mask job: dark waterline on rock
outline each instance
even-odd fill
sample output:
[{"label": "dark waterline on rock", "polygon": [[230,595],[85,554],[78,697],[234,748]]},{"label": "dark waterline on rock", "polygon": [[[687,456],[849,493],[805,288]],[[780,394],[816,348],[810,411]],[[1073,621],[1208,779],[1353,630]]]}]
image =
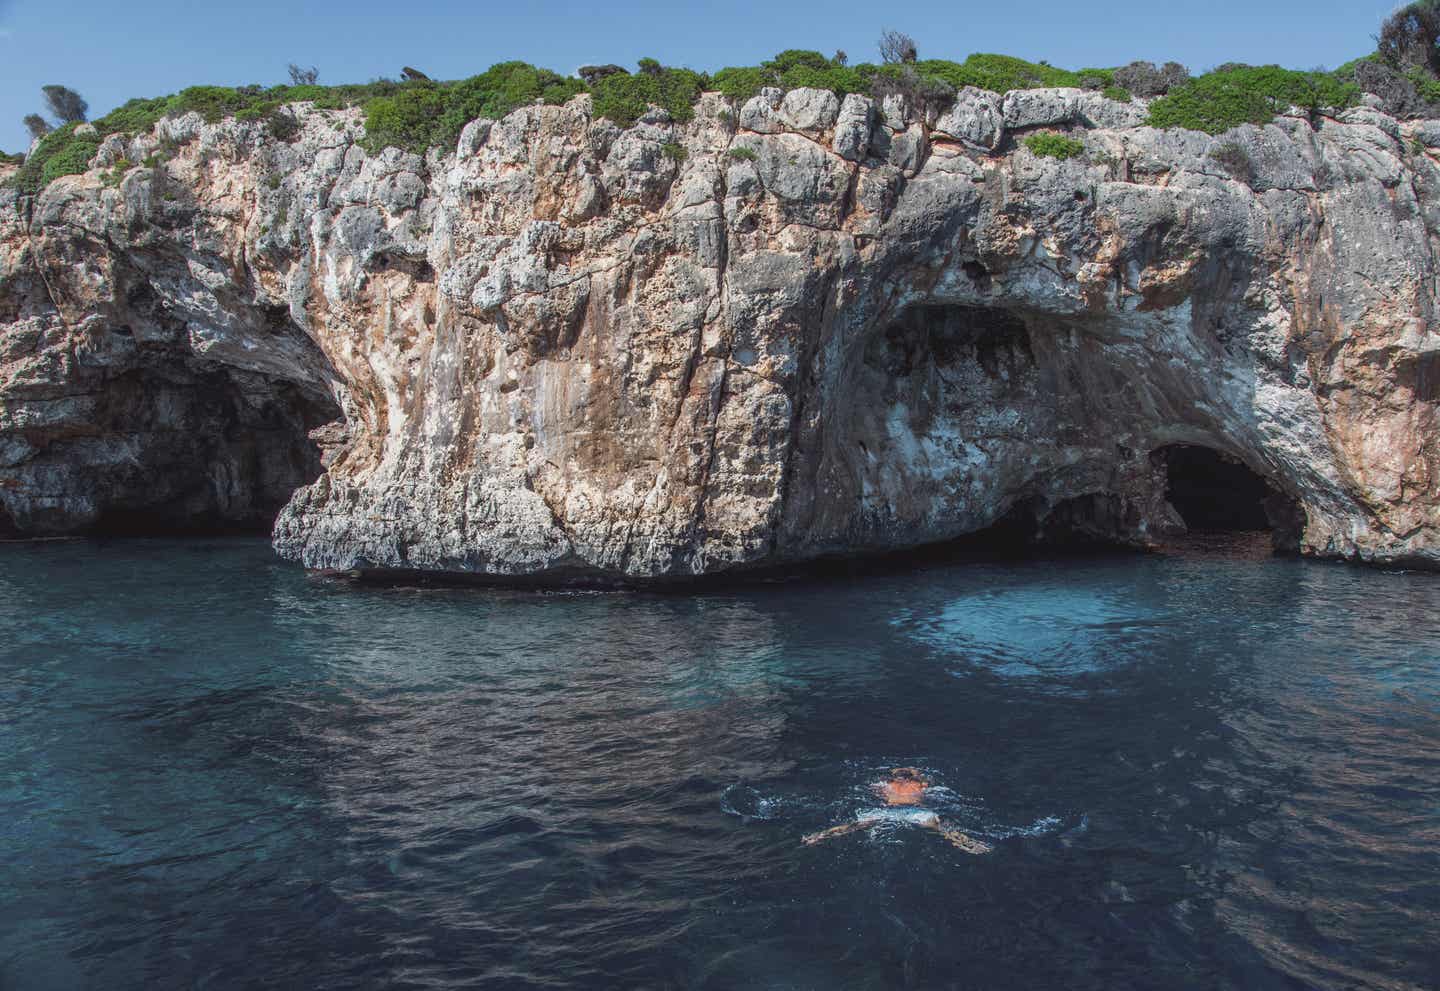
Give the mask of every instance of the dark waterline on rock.
[{"label": "dark waterline on rock", "polygon": [[[364,587],[321,581],[276,560],[262,540],[7,543],[0,561],[0,988],[308,987],[1429,988],[1440,982],[1440,590],[1437,578],[1230,553],[973,562],[718,590],[707,596]],[[940,812],[998,849],[970,858],[923,831],[896,829],[804,849],[797,839],[866,807],[865,783],[895,761],[920,765],[938,781]]]}]

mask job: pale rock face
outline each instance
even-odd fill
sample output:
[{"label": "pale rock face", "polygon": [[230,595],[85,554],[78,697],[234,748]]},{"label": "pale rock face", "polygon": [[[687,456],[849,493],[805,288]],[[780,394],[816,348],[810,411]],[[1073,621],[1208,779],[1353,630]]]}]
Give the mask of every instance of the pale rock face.
[{"label": "pale rock face", "polygon": [[839,108],[832,143],[833,151],[849,162],[861,162],[868,152],[870,132],[873,125],[873,101],[856,94],[848,94]]},{"label": "pale rock face", "polygon": [[790,91],[783,97],[778,113],[779,119],[786,129],[814,137],[819,137],[835,125],[840,105],[838,98],[831,91],[803,88]]},{"label": "pale rock face", "polygon": [[1002,98],[997,94],[971,87],[966,87],[957,94],[955,102],[937,119],[933,131],[936,136],[963,141],[979,149],[994,150],[1003,136],[1005,125]]},{"label": "pale rock face", "polygon": [[[1305,553],[1440,566],[1440,334],[1433,329],[1440,167],[1412,146],[1440,147],[1435,122],[1399,123],[1367,107],[1313,123],[1297,114],[1219,137],[1144,128],[1144,107],[1070,89],[996,95],[969,89],[931,122],[900,100],[769,89],[738,109],[708,93],[683,125],[655,110],[628,130],[594,118],[589,97],[470,124],[447,154],[363,153],[360,114],[298,108],[302,131],[292,144],[268,139],[261,125],[179,118],[131,141],[107,140],[91,174],[58,180],[34,201],[0,205],[0,527],[19,533],[80,532],[126,516],[185,523],[262,520],[293,492],[273,529],[279,551],[313,568],[440,571],[507,578],[669,579],[949,540],[1023,511],[1041,525],[1076,522],[1137,543],[1178,524],[1155,452],[1174,443],[1206,446],[1240,459],[1299,505]],[[1030,155],[1011,130],[1066,128],[1084,138],[1086,156],[1062,162]],[[98,169],[154,154],[164,141],[178,152],[107,187]],[[1237,180],[1209,154],[1225,142],[1244,148],[1253,174]]]}]

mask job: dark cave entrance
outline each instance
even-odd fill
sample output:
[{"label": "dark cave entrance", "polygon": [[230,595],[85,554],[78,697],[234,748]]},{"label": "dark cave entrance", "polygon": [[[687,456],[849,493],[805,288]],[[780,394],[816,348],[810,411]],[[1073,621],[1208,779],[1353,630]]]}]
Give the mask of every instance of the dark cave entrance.
[{"label": "dark cave entrance", "polygon": [[1237,459],[1208,447],[1189,445],[1173,445],[1155,452],[1154,458],[1164,467],[1167,479],[1165,497],[1182,519],[1190,534],[1271,534],[1275,550],[1297,550],[1304,523],[1303,511],[1297,501]]},{"label": "dark cave entrance", "polygon": [[[110,380],[95,420],[109,437],[137,448],[136,456],[121,464],[93,471],[98,513],[81,528],[64,518],[57,527],[42,517],[31,518],[31,535],[75,533],[93,537],[250,536],[268,535],[280,510],[298,488],[313,482],[323,472],[321,449],[309,433],[341,415],[329,395],[290,383],[239,377],[221,370],[166,369],[144,370]],[[67,449],[59,443],[50,452],[54,458],[64,457]]]},{"label": "dark cave entrance", "polygon": [[1184,520],[1188,529],[1213,532],[1256,532],[1271,528],[1263,503],[1275,491],[1259,476],[1243,464],[1206,447],[1178,445],[1162,450],[1167,470],[1166,498]]}]

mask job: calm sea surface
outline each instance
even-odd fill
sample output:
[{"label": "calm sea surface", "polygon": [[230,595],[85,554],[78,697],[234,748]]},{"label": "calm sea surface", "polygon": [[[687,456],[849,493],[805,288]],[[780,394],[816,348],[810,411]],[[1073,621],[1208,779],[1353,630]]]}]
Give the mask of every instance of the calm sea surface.
[{"label": "calm sea surface", "polygon": [[[689,595],[360,588],[318,580],[276,560],[261,540],[0,545],[0,989],[301,988],[1435,988],[1440,985],[1440,578],[1293,561],[1121,557],[929,566],[914,572],[762,584]],[[932,803],[949,822],[995,844],[992,855],[969,857],[926,830],[896,826],[804,848],[801,835],[851,819],[871,804],[865,785],[896,763],[922,766],[937,784]]]}]

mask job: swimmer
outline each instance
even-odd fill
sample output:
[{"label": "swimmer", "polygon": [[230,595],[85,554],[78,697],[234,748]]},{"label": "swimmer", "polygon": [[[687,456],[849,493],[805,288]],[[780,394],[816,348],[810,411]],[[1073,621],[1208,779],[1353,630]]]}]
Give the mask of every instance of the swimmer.
[{"label": "swimmer", "polygon": [[889,780],[872,783],[871,790],[885,802],[885,808],[864,811],[853,821],[802,837],[803,845],[810,845],[870,828],[887,822],[913,824],[935,831],[960,850],[975,855],[990,853],[994,847],[945,824],[936,813],[922,807],[929,782],[915,767],[892,768]]}]

